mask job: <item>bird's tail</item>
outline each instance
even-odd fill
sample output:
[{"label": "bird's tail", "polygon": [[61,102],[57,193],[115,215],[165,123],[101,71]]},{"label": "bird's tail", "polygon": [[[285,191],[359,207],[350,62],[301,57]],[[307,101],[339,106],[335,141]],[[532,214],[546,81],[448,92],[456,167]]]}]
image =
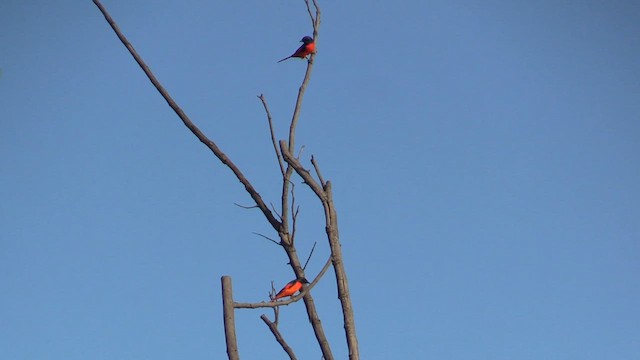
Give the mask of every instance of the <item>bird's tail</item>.
[{"label": "bird's tail", "polygon": [[286,57],[278,61],[278,63],[279,63],[288,59],[292,57],[293,56],[290,56]]}]

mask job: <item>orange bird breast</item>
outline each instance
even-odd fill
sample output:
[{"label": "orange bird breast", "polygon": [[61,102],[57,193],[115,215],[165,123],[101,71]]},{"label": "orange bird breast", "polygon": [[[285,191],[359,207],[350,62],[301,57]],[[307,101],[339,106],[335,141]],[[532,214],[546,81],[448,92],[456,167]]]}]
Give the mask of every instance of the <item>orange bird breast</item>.
[{"label": "orange bird breast", "polygon": [[298,48],[295,53],[290,56],[292,57],[304,58],[313,52],[315,48],[315,43],[308,43],[310,44],[303,45]]},{"label": "orange bird breast", "polygon": [[315,49],[315,43],[313,42],[304,46],[304,48],[305,56],[306,56],[312,53]]}]

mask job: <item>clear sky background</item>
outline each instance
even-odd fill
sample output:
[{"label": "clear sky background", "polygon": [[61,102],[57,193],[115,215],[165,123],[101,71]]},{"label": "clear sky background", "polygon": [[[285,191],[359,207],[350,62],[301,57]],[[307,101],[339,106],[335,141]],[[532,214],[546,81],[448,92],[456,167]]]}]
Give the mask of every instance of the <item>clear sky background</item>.
[{"label": "clear sky background", "polygon": [[[640,1],[320,1],[323,13],[318,56],[302,112],[296,144],[305,145],[303,159],[315,154],[326,178],[332,179],[362,359],[640,359]],[[282,250],[252,232],[275,236],[257,210],[243,210],[232,203],[251,205],[251,199],[226,167],[190,134],[145,77],[91,1],[1,1],[0,6],[0,350],[3,359],[225,359],[219,278],[231,274],[237,301],[266,301],[271,280],[281,286],[293,277]],[[293,51],[312,29],[303,1],[103,1],[106,7],[161,81],[196,124],[239,165],[268,202],[279,201],[279,174],[258,94],[267,96],[279,138],[284,138],[306,61],[275,62]],[[282,359],[284,354],[258,317],[267,310],[242,310],[235,316],[242,359]],[[298,180],[297,191],[301,208],[299,250],[305,259],[314,241],[319,244],[307,270],[315,275],[328,255],[319,204]],[[346,359],[346,349],[332,271],[312,292],[337,359]],[[321,358],[301,303],[282,309],[280,329],[302,360]]]}]

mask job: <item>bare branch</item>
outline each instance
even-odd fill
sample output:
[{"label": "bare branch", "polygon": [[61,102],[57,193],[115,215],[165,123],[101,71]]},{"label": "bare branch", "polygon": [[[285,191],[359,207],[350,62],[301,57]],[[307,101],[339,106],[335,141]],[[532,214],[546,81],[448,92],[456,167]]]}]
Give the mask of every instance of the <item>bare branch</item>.
[{"label": "bare branch", "polygon": [[278,149],[274,131],[272,119],[266,100],[263,94],[257,97],[261,100],[267,116],[272,143],[276,154],[281,173],[284,177],[285,173],[282,157]]},{"label": "bare branch", "polygon": [[310,57],[304,79],[299,89],[296,103],[290,126],[289,137],[289,151],[293,153],[294,152],[295,138],[295,131],[298,121],[304,95],[308,82],[310,78],[313,67],[313,62],[315,57],[315,53],[312,53]]},{"label": "bare branch", "polygon": [[279,331],[277,327],[277,323],[270,321],[267,316],[263,314],[260,318],[262,319],[264,323],[268,326],[274,336],[283,349],[288,355],[291,360],[295,360],[297,359],[291,347],[287,344],[285,340]]},{"label": "bare branch", "polygon": [[306,261],[304,267],[303,265],[303,270],[305,270],[308,264],[315,249],[317,242],[314,242],[314,244]]},{"label": "bare branch", "polygon": [[274,213],[280,218],[280,221],[282,221],[282,217],[275,208],[276,207],[272,204],[274,203],[270,203],[271,208]]},{"label": "bare branch", "polygon": [[[274,317],[274,322],[277,327],[279,320],[279,312],[280,308],[278,307],[273,307]],[[274,282],[272,279],[271,284],[271,289],[269,292],[269,299],[273,299],[275,296],[277,292],[277,291],[274,286]]]},{"label": "bare branch", "polygon": [[[298,92],[298,94],[294,110],[290,126],[288,142],[290,152],[293,153],[295,144],[295,132],[305,91],[311,75],[316,54],[315,50],[310,56],[304,78]],[[320,19],[320,11],[315,0],[313,0],[314,6],[316,9],[316,16],[315,21],[310,9],[308,0],[305,0],[306,5],[311,18],[314,30],[313,37],[317,49],[318,32]]]},{"label": "bare branch", "polygon": [[234,202],[233,204],[241,208],[245,209],[249,209],[258,208],[258,206],[257,205],[249,206],[241,205],[237,203]]},{"label": "bare branch", "polygon": [[311,162],[313,165],[319,180],[320,180],[321,185],[324,187],[326,183],[321,173],[318,165],[316,161],[314,156],[312,154],[311,158]]},{"label": "bare branch", "polygon": [[315,20],[311,10],[309,1],[307,0],[305,0],[306,7],[312,23],[312,27],[313,25],[315,29]]},{"label": "bare branch", "polygon": [[323,203],[325,211],[326,231],[329,242],[338,292],[338,297],[340,301],[342,309],[344,326],[349,352],[349,360],[359,360],[359,350],[357,336],[355,326],[355,318],[350,295],[346,273],[343,262],[341,245],[339,239],[337,215],[333,201],[331,181],[328,181],[324,187],[326,197]]},{"label": "bare branch", "polygon": [[[314,40],[317,36],[320,24],[321,12],[316,0],[313,0],[313,4],[316,12],[315,21],[313,21],[313,16],[310,18],[312,18],[312,22],[314,29]],[[308,4],[308,0],[304,0],[307,4],[308,11],[310,12],[310,10]]]},{"label": "bare branch", "polygon": [[92,0],[99,9],[113,30],[155,87],[189,130],[206,146],[212,151],[217,158],[233,172],[236,177],[244,186],[246,190],[255,202],[269,222],[276,231],[280,231],[282,224],[273,215],[259,194],[237,166],[230,160],[226,154],[195,125],[164,88],[141,57],[121,31],[99,0]]},{"label": "bare branch", "polygon": [[237,342],[235,330],[235,325],[232,288],[232,281],[230,276],[224,276],[221,278],[223,302],[223,313],[226,343],[228,356],[229,360],[239,360],[239,355],[237,346]]},{"label": "bare branch", "polygon": [[332,197],[331,188],[331,182],[327,181],[324,186],[320,186],[313,178],[308,170],[303,167],[298,160],[294,158],[288,150],[284,141],[282,139],[279,143],[284,160],[288,163],[312,190],[323,204],[325,215],[326,231],[331,251],[338,290],[338,296],[340,300],[342,308],[344,325],[349,351],[349,359],[354,360],[359,360],[359,352],[355,326],[354,312],[352,306],[345,269],[342,260],[341,246],[339,240],[337,215]]},{"label": "bare branch", "polygon": [[319,7],[316,1],[317,0],[313,0],[313,3],[316,10],[316,20],[314,24],[314,26],[317,30],[319,28],[320,22],[320,12],[321,12]]},{"label": "bare branch", "polygon": [[291,239],[291,243],[293,244],[295,240],[295,238],[297,227],[297,219],[299,212],[299,207],[298,205],[292,214],[292,226]]},{"label": "bare branch", "polygon": [[305,145],[302,145],[300,148],[298,153],[296,157],[298,160],[301,157],[303,152],[305,148]]},{"label": "bare branch", "polygon": [[290,243],[291,240],[288,235],[289,231],[289,187],[291,183],[290,179],[294,171],[294,169],[288,164],[283,178],[281,198],[281,202],[282,214],[281,218],[282,222],[282,230],[280,233],[281,237],[283,237],[282,241],[285,243]]},{"label": "bare branch", "polygon": [[292,229],[290,239],[290,244],[294,245],[297,226],[297,219],[299,212],[299,206],[296,206],[295,199],[295,183],[291,182],[291,209],[294,209],[291,216],[292,220]]},{"label": "bare branch", "polygon": [[[274,314],[274,322],[276,325],[277,326],[279,322],[279,312],[280,308],[279,307],[275,307],[273,308]],[[273,294],[274,296],[275,294],[275,289]],[[272,283],[273,285],[273,282]]]},{"label": "bare branch", "polygon": [[298,160],[293,157],[286,144],[285,140],[280,140],[279,145],[284,159],[296,172],[299,176],[303,178],[304,182],[312,189],[323,203],[326,201],[326,196],[323,187],[319,185],[311,175],[309,171],[303,167]]},{"label": "bare branch", "polygon": [[[299,89],[290,125],[288,141],[289,152],[293,153],[295,148],[295,133],[299,117],[305,91],[308,83],[310,79],[313,67],[313,62],[315,58],[315,52],[310,55],[310,56],[304,78]],[[282,225],[283,231],[280,233],[286,233],[289,231],[288,222],[288,196],[289,196],[288,192],[289,184],[293,170],[291,166],[287,166],[287,169],[283,178],[283,185],[281,197],[282,197]],[[317,35],[317,28],[314,24],[314,42]],[[308,0],[305,0],[308,7]]]},{"label": "bare branch", "polygon": [[276,290],[274,286],[274,282],[272,279],[271,284],[271,290],[269,292],[269,297],[270,299],[274,297],[276,293]]},{"label": "bare branch", "polygon": [[280,242],[273,239],[267,236],[260,233],[255,232],[251,232],[254,234],[262,237],[278,245],[282,245],[281,244]]}]

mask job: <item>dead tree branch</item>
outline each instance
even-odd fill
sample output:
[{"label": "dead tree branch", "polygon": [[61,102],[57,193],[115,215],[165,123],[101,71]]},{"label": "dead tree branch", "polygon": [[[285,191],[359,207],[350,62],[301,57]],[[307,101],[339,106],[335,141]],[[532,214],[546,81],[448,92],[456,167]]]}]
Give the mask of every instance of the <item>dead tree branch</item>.
[{"label": "dead tree branch", "polygon": [[289,150],[292,154],[294,152],[295,140],[295,133],[299,118],[301,108],[303,101],[304,94],[306,90],[312,71],[315,57],[315,53],[312,53],[310,57],[304,79],[298,91],[298,94],[290,126],[289,135]]},{"label": "dead tree branch", "polygon": [[264,323],[268,326],[270,330],[276,339],[276,340],[287,354],[291,360],[297,360],[296,356],[292,349],[287,343],[284,338],[279,331],[275,322],[271,322],[266,315],[262,314],[260,318],[262,319]]},{"label": "dead tree branch", "polygon": [[317,242],[314,242],[314,244],[305,263],[303,267],[303,270],[305,270],[311,258],[317,244]]},{"label": "dead tree branch", "polygon": [[[314,334],[322,352],[322,354],[325,360],[333,360],[334,358],[328,340],[326,336],[316,309],[313,297],[304,290],[302,294],[309,321],[311,324]],[[305,277],[304,271],[297,254],[297,251],[294,245],[283,240],[287,238],[288,233],[280,233],[282,245],[289,259],[289,262],[297,278]],[[321,273],[324,274],[331,262],[329,259]],[[319,277],[310,285],[315,285]],[[292,169],[289,165],[287,169]]]},{"label": "dead tree branch", "polygon": [[[282,227],[283,231],[279,232],[282,244],[288,257],[292,268],[297,277],[304,277],[304,270],[300,263],[296,250],[290,237],[289,224],[288,220],[289,214],[288,202],[289,190],[289,186],[293,172],[293,167],[289,163],[284,174],[281,198],[282,200]],[[314,301],[311,295],[304,296],[304,300],[309,320],[311,324],[325,360],[333,360],[332,352],[316,310]],[[288,143],[289,149],[289,153],[294,153],[295,145],[295,132],[299,117],[305,91],[310,78],[316,54],[314,51],[310,56],[304,78],[299,89],[290,125]],[[315,19],[311,13],[311,8],[308,0],[304,0],[308,11],[310,13],[313,27],[313,36],[317,49],[318,32],[321,14],[320,9],[315,0],[313,2],[315,9]]]},{"label": "dead tree branch", "polygon": [[289,148],[284,140],[280,140],[279,144],[284,160],[291,166],[318,197],[323,204],[326,202],[326,195],[322,186],[317,183],[311,174],[297,159],[293,157],[291,153],[288,149]]},{"label": "dead tree branch", "polygon": [[323,177],[321,173],[318,165],[316,161],[314,156],[312,154],[311,158],[311,162],[314,167],[315,170],[321,185],[324,187],[326,184],[326,182]]},{"label": "dead tree branch", "polygon": [[99,0],[93,0],[94,4],[96,5],[120,40],[130,53],[157,90],[182,121],[187,128],[206,146],[212,151],[217,158],[233,172],[236,177],[244,186],[246,190],[255,202],[273,228],[279,232],[281,229],[282,224],[275,218],[257,191],[241,171],[216,144],[205,135],[190,119],[186,114],[178,105],[160,83],[153,73],[122,32]]},{"label": "dead tree branch", "polygon": [[233,300],[232,287],[232,279],[228,276],[223,276],[221,279],[222,286],[223,306],[223,314],[225,335],[227,350],[229,360],[239,360],[239,355],[237,346],[237,342],[235,330],[235,324]]},{"label": "dead tree branch", "polygon": [[291,214],[292,226],[290,238],[290,243],[293,245],[295,241],[296,235],[297,226],[297,222],[299,211],[299,206],[296,206],[295,195],[295,183],[291,182],[291,206],[292,212]]},{"label": "dead tree branch", "polygon": [[285,172],[282,157],[278,149],[275,135],[273,125],[272,117],[267,104],[266,99],[262,93],[258,97],[261,101],[265,110],[267,117],[272,143],[274,148],[282,176],[284,176]]},{"label": "dead tree branch", "polygon": [[235,203],[232,203],[238,207],[245,209],[251,209],[258,208],[258,206],[256,205],[248,206],[239,204],[234,202]]},{"label": "dead tree branch", "polygon": [[[288,138],[289,152],[294,153],[295,143],[295,133],[305,92],[311,76],[314,61],[316,54],[314,51],[310,56],[304,78],[299,89],[290,125]],[[288,214],[288,199],[287,201],[289,184],[293,170],[288,165],[283,179],[282,200],[283,228],[286,234],[288,231],[288,222],[284,214]],[[310,5],[308,0],[305,0],[306,7],[311,17],[313,28],[313,37],[317,48],[318,31],[320,23],[320,9],[317,5],[315,0],[313,2],[316,12],[315,20],[312,14]]]},{"label": "dead tree branch", "polygon": [[255,232],[251,232],[254,234],[264,238],[278,245],[281,245],[280,242],[277,241],[263,234]]},{"label": "dead tree branch", "polygon": [[[346,273],[342,259],[341,246],[339,240],[337,213],[333,202],[331,186],[331,182],[328,181],[322,186],[317,183],[309,171],[302,166],[299,161],[292,156],[283,140],[280,140],[280,146],[281,152],[285,161],[292,167],[317,196],[323,205],[325,216],[326,231],[331,251],[339,298],[342,306],[343,318],[350,360],[355,360],[359,359],[359,353],[358,344],[355,327],[355,319],[349,291]],[[316,163],[317,172],[319,173],[319,168]]]}]

